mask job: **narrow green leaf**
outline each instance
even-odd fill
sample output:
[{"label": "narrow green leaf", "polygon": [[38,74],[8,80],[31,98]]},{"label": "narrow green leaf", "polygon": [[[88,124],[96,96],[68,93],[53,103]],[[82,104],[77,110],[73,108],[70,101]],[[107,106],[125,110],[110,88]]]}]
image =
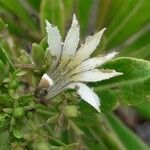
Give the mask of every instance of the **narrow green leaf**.
[{"label": "narrow green leaf", "polygon": [[26,73],[27,75],[27,71],[21,70],[23,71],[18,70],[20,71],[16,72],[16,76],[20,77],[25,75]]},{"label": "narrow green leaf", "polygon": [[3,62],[5,64],[9,62],[10,66],[10,69],[13,70],[15,68],[12,61],[12,57],[11,53],[12,55],[9,44],[7,43],[6,38],[4,41],[3,37],[0,37],[0,58]]},{"label": "narrow green leaf", "polygon": [[0,32],[5,28],[5,24],[1,18],[0,19]]},{"label": "narrow green leaf", "polygon": [[107,118],[110,124],[119,137],[126,148],[128,150],[149,150],[149,147],[148,147],[129,129],[114,115],[113,114],[109,114],[108,116],[107,114]]},{"label": "narrow green leaf", "polygon": [[148,12],[149,12],[150,7],[150,3],[146,0],[128,0],[124,1],[125,2],[121,4],[121,7],[118,12],[116,17],[113,20],[110,25],[108,31],[107,29],[106,48],[109,49],[116,46],[118,44],[122,42],[128,37],[139,30],[145,23],[149,22],[150,16]]},{"label": "narrow green leaf", "polygon": [[4,71],[5,67],[3,62],[0,60],[0,80],[1,82],[4,78]]},{"label": "narrow green leaf", "polygon": [[0,0],[0,4],[7,8],[7,9],[13,13],[14,13],[14,15],[18,16],[21,20],[25,22],[27,26],[28,26],[32,29],[35,30],[37,29],[34,23],[31,19],[31,17],[25,9],[20,3],[18,0],[13,1],[15,0],[4,1],[6,0]]},{"label": "narrow green leaf", "polygon": [[47,37],[46,37],[44,38],[43,38],[39,44],[40,48],[41,47],[45,52],[48,46]]},{"label": "narrow green leaf", "polygon": [[19,125],[15,125],[17,126],[13,127],[13,135],[17,138],[19,139],[23,137],[23,133],[20,126]]},{"label": "narrow green leaf", "polygon": [[32,53],[31,54],[34,62],[38,67],[42,67],[44,65],[45,61],[44,57],[45,58],[44,50],[37,44],[35,42],[32,46]]}]

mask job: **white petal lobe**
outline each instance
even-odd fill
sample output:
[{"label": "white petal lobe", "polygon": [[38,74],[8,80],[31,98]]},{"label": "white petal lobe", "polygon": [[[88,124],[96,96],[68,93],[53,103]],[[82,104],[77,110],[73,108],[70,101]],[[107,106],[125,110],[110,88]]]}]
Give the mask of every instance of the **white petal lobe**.
[{"label": "white petal lobe", "polygon": [[46,19],[46,29],[48,37],[48,43],[49,47],[48,48],[52,56],[56,56],[58,58],[60,57],[62,44],[61,43],[61,37],[58,29],[56,28],[58,27],[53,27]]},{"label": "white petal lobe", "polygon": [[92,70],[86,71],[78,74],[74,76],[73,76],[71,80],[77,81],[88,82],[93,82],[105,80],[119,75],[123,75],[121,74],[123,73],[117,72],[114,70],[104,70],[104,71],[96,69],[94,69]]},{"label": "white petal lobe", "polygon": [[95,94],[93,90],[89,88],[86,84],[82,83],[74,83],[70,84],[69,88],[73,88],[72,89],[76,88],[77,90],[77,92],[83,100],[84,100],[92,106],[99,112],[100,112],[100,101],[99,97]]},{"label": "white petal lobe", "polygon": [[103,29],[99,32],[95,34],[94,35],[87,38],[86,41],[77,52],[74,58],[75,61],[79,61],[79,62],[83,61],[88,58],[90,57],[90,56],[96,48],[98,45],[104,32],[106,29],[105,27],[104,29]]},{"label": "white petal lobe", "polygon": [[73,72],[73,73],[77,73],[93,69],[100,66],[108,61],[114,57],[115,57],[116,53],[117,55],[118,53],[114,51],[114,52],[108,54],[104,56],[94,57],[86,60],[79,65]]},{"label": "white petal lobe", "polygon": [[79,38],[79,25],[75,15],[74,14],[72,24],[70,29],[66,37],[64,44],[62,55],[62,59],[64,58],[68,59],[75,54],[76,50],[78,46]]}]

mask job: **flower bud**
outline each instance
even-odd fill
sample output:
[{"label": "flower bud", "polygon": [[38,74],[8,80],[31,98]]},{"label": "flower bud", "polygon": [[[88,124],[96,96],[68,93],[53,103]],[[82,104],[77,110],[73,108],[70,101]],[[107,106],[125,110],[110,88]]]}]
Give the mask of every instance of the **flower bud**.
[{"label": "flower bud", "polygon": [[21,107],[15,107],[13,110],[13,117],[19,119],[23,118],[25,114],[25,112],[23,108]]},{"label": "flower bud", "polygon": [[73,118],[78,116],[78,112],[79,114],[77,107],[78,106],[73,105],[69,105],[65,107],[64,110],[64,114],[68,117],[73,117]]}]

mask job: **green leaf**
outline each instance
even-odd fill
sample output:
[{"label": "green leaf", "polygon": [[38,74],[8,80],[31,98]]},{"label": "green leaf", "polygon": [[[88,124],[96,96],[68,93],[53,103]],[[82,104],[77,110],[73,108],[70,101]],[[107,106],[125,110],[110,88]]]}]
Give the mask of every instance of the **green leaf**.
[{"label": "green leaf", "polygon": [[45,116],[51,117],[55,115],[56,111],[54,108],[49,106],[50,107],[46,106],[45,106],[41,104],[36,104],[35,107],[37,113],[40,114],[41,114]]},{"label": "green leaf", "polygon": [[[150,56],[150,52],[146,49],[149,49],[149,43],[150,37],[149,39],[150,25],[149,21],[150,19],[149,11],[150,7],[150,3],[146,0],[117,0],[113,1],[109,0],[110,1],[100,0],[99,5],[97,17],[97,23],[96,25],[98,29],[99,30],[104,27],[108,27],[105,33],[105,38],[103,38],[102,42],[102,46],[95,52],[100,53],[101,50],[106,51],[113,50],[117,49],[120,53],[121,56],[130,56],[134,57],[148,59],[149,61]],[[117,9],[117,14],[116,12]]]},{"label": "green leaf", "polygon": [[11,106],[11,100],[10,96],[9,96],[5,94],[1,94],[3,95],[0,95],[0,105],[8,107]]},{"label": "green leaf", "polygon": [[11,59],[7,53],[7,52],[3,47],[0,42],[0,58],[1,60],[5,65],[8,61],[10,65],[10,69],[13,70],[14,68],[14,66],[11,60]]},{"label": "green leaf", "polygon": [[48,46],[47,37],[46,37],[44,38],[43,38],[39,44],[40,48],[41,47],[45,52]]},{"label": "green leaf", "polygon": [[0,80],[1,82],[4,78],[4,64],[0,59]]},{"label": "green leaf", "polygon": [[13,135],[17,138],[19,139],[23,137],[23,133],[22,130],[20,126],[16,124],[14,128],[13,126]]},{"label": "green leaf", "polygon": [[28,73],[27,72],[27,71],[22,70],[21,72],[21,70],[17,70],[17,72],[15,72],[16,76],[19,77],[23,76]]},{"label": "green leaf", "polygon": [[110,124],[116,133],[119,137],[126,148],[126,149],[131,150],[149,150],[149,147],[148,147],[129,129],[114,115],[113,114],[109,114],[108,116],[107,114],[107,118]]},{"label": "green leaf", "polygon": [[5,24],[1,18],[0,19],[0,32],[5,28]]},{"label": "green leaf", "polygon": [[15,92],[14,89],[9,89],[9,93],[10,97],[14,99],[18,99],[19,97],[18,93]]},{"label": "green leaf", "polygon": [[18,102],[20,106],[24,106],[29,103],[29,102],[33,100],[33,98],[34,98],[32,94],[25,94],[27,95],[20,96],[18,100]]},{"label": "green leaf", "polygon": [[10,115],[6,114],[2,113],[4,114],[1,113],[0,116],[0,122],[4,122],[7,118],[10,118]]},{"label": "green leaf", "polygon": [[21,54],[18,60],[19,60],[20,64],[32,64],[32,60],[30,55],[24,50],[21,50],[20,52]]},{"label": "green leaf", "polygon": [[6,0],[0,0],[0,4],[7,8],[7,9],[15,15],[19,17],[21,20],[25,22],[27,26],[29,26],[32,30],[36,30],[37,29],[32,19],[31,18],[31,17],[27,10],[25,10],[25,9],[18,0],[13,1],[15,0],[4,1]]},{"label": "green leaf", "polygon": [[96,92],[99,96],[101,100],[101,110],[104,112],[110,111],[120,104],[120,103],[126,105],[133,105],[141,103],[144,101],[148,100],[148,99],[147,95],[149,95],[150,83],[150,62],[148,61],[138,59],[130,58],[118,58],[109,62],[103,66],[103,68],[108,69],[113,69],[119,72],[122,72],[123,74],[124,75],[120,76],[104,81],[100,82],[101,83],[96,84],[95,89]]},{"label": "green leaf", "polygon": [[128,37],[139,30],[146,22],[149,22],[150,16],[148,12],[149,12],[150,7],[150,3],[146,0],[126,0],[121,6],[120,4],[120,8],[116,16],[111,23],[107,32],[107,37],[106,41],[107,49],[111,48],[123,41]]},{"label": "green leaf", "polygon": [[31,53],[33,60],[38,67],[42,67],[44,65],[45,61],[44,59],[45,57],[44,50],[37,44],[35,42],[32,46],[32,53]]},{"label": "green leaf", "polygon": [[63,35],[65,27],[64,29],[64,20],[65,16],[64,15],[64,9],[63,2],[60,0],[42,0],[41,5],[40,12],[41,22],[41,26],[43,35],[45,35],[45,19],[46,19],[52,24],[58,26],[58,27],[62,34]]}]

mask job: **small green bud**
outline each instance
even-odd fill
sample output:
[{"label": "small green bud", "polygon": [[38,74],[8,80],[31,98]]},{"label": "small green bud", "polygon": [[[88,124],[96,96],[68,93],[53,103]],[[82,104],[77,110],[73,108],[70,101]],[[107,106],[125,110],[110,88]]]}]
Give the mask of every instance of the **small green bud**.
[{"label": "small green bud", "polygon": [[39,67],[43,66],[45,62],[45,58],[44,51],[38,44],[34,43],[32,46],[32,53],[31,54],[34,61],[37,66]]},{"label": "small green bud", "polygon": [[73,118],[78,116],[78,112],[79,114],[77,107],[78,106],[73,105],[69,105],[65,107],[63,113],[64,111],[64,114],[68,117],[73,117]]},{"label": "small green bud", "polygon": [[19,119],[23,118],[25,114],[25,112],[23,108],[21,107],[15,107],[13,110],[13,117]]}]

